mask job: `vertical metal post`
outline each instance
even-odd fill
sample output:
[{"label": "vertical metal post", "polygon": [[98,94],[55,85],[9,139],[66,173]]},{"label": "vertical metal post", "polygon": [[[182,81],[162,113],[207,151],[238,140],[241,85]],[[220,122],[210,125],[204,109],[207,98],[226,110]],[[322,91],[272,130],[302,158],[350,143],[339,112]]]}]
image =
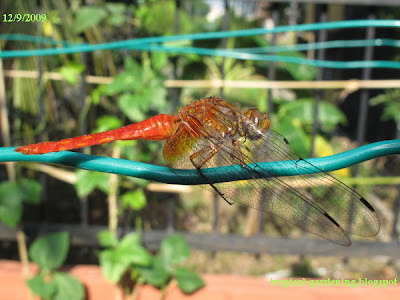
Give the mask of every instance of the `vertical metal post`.
[{"label": "vertical metal post", "polygon": [[[228,11],[229,9],[228,0],[224,0],[224,14],[222,22],[222,31],[227,31],[229,28],[229,18]],[[225,59],[226,58],[222,57],[222,62],[220,66],[221,79],[224,80],[225,75],[224,72],[224,65]],[[227,45],[227,38],[222,38],[221,41],[221,47],[222,49],[226,49]],[[221,87],[219,91],[219,94],[220,98],[224,98],[223,87]]]},{"label": "vertical metal post", "polygon": [[[175,35],[179,34],[180,30],[179,11],[179,10],[181,6],[181,0],[175,0],[175,9],[174,16],[173,31]],[[179,88],[171,88],[170,91],[170,95],[172,100],[171,104],[173,112],[174,110],[175,112],[179,104]],[[170,77],[170,79],[175,80],[178,76],[178,69],[177,65],[178,57],[173,57],[171,58],[173,67],[172,73]]]},{"label": "vertical metal post", "polygon": [[[270,61],[268,65],[268,72],[267,76],[269,81],[274,81],[276,78],[276,62],[274,61]],[[272,89],[270,87],[267,92],[267,104],[268,114],[272,115],[271,114],[273,110],[273,109]],[[274,25],[278,24],[278,12],[274,3],[272,9],[272,14],[271,14]],[[276,33],[272,33],[272,36],[270,45],[273,47],[276,45],[277,35]],[[270,55],[274,55],[276,53],[272,52],[271,51]]]},{"label": "vertical metal post", "polygon": [[167,225],[166,229],[167,233],[172,234],[170,233],[174,232],[174,217],[175,195],[168,195],[167,202]]},{"label": "vertical metal post", "polygon": [[[368,112],[369,89],[362,89],[361,94],[361,98],[359,108],[358,120],[357,129],[357,145],[360,146],[364,143],[365,137],[366,125]],[[374,47],[370,46],[366,46],[364,54],[364,60],[369,61],[373,59]],[[371,77],[371,68],[366,67],[362,71],[362,80],[369,80]],[[375,36],[375,27],[368,27],[366,35],[367,35],[366,39],[373,39]],[[354,204],[352,203],[349,210],[348,229],[352,223],[352,218],[354,211]],[[357,177],[359,170],[359,166],[357,163],[352,169],[352,176]],[[373,13],[369,14],[369,19],[373,19],[375,18]]]},{"label": "vertical metal post", "polygon": [[[268,65],[268,80],[273,82],[276,78],[276,65],[275,61],[270,61]],[[273,110],[273,103],[272,90],[271,88],[267,90],[267,111],[269,115],[271,115]],[[265,212],[259,210],[258,223],[257,230],[260,234],[263,230]],[[274,25],[278,24],[278,20],[279,16],[277,8],[275,4],[271,4],[272,11],[271,15]],[[276,45],[277,35],[276,33],[272,33],[271,41],[270,45],[273,47]],[[264,191],[262,194],[262,199],[259,199],[259,201],[263,201],[263,199],[265,199],[271,195],[265,195]],[[276,53],[271,52],[270,55],[274,55]]]},{"label": "vertical metal post", "polygon": [[[88,202],[88,197],[86,196],[80,198],[80,222],[81,226],[86,227],[87,227],[89,222],[88,217],[89,213]],[[82,108],[83,108],[87,91],[86,92],[85,79],[86,71],[85,71],[81,73],[81,79],[78,88],[78,105]],[[80,135],[88,134],[87,133],[88,130],[87,125],[87,120],[82,119],[80,125],[79,123],[80,131]],[[83,65],[87,65],[87,53],[81,53],[81,58]]]},{"label": "vertical metal post", "polygon": [[[319,111],[319,105],[322,98],[322,94],[323,94],[321,89],[315,89],[315,99],[313,109],[313,121],[310,145],[309,157],[313,157],[314,155],[315,137],[318,132],[320,126],[318,117]],[[320,12],[319,22],[326,22],[327,20],[326,5],[322,5],[318,11]],[[325,29],[318,32],[318,42],[322,42],[326,41],[327,37],[327,32]],[[323,68],[319,67],[317,69],[316,80],[319,81],[323,80],[324,76],[324,72]],[[319,49],[317,52],[317,59],[321,61],[325,59],[325,49]]]},{"label": "vertical metal post", "polygon": [[[362,145],[365,139],[366,124],[368,115],[368,111],[369,89],[361,89],[361,99],[359,107],[359,115],[357,129],[357,141],[358,147]],[[374,46],[366,46],[364,54],[364,60],[369,61],[373,59],[374,51]],[[363,69],[362,74],[362,80],[369,80],[371,77],[372,69],[367,67]],[[367,31],[367,35],[366,39],[373,39],[375,36],[375,27],[368,27]],[[374,19],[375,17],[373,13],[371,13],[368,19]]]}]

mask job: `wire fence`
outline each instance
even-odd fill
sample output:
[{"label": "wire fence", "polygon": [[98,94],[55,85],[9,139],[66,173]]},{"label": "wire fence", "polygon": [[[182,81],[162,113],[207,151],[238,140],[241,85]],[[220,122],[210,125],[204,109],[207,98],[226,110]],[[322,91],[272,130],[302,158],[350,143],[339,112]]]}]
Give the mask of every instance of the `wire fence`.
[{"label": "wire fence", "polygon": [[[145,38],[95,45],[83,43],[79,44],[40,39],[31,36],[1,35],[0,39],[7,40],[18,39],[43,44],[58,44],[53,48],[26,50],[1,50],[0,58],[7,59],[18,57],[54,55],[110,49],[117,51],[157,51],[175,53],[191,53],[244,60],[257,60],[269,62],[264,70],[269,81],[239,81],[225,80],[222,65],[220,66],[222,78],[214,80],[178,80],[176,74],[177,65],[175,61],[171,78],[164,81],[164,85],[170,89],[170,95],[176,108],[179,101],[180,87],[210,87],[218,89],[223,99],[223,87],[267,89],[266,105],[269,112],[273,111],[272,92],[276,89],[314,89],[313,123],[309,158],[314,155],[315,137],[319,129],[318,113],[324,89],[341,89],[343,98],[359,90],[360,100],[357,116],[356,138],[358,147],[364,144],[368,128],[368,105],[371,89],[398,88],[400,81],[398,77],[381,79],[374,77],[373,70],[377,68],[395,70],[400,69],[400,63],[396,61],[374,60],[374,52],[377,47],[400,47],[400,41],[379,37],[376,33],[376,28],[400,28],[399,20],[377,20],[373,12],[369,13],[368,20],[360,20],[333,22],[327,22],[327,5],[331,1],[317,1],[317,18],[314,24],[294,25],[292,15],[287,22],[291,25],[256,29],[230,31],[229,17],[223,19],[221,31],[199,34],[179,35],[179,22],[175,23],[175,36]],[[176,197],[170,193],[183,192],[172,186],[165,198],[165,228],[158,230],[143,231],[143,244],[150,249],[157,249],[162,239],[171,233],[178,231],[183,234],[193,248],[209,251],[235,251],[252,253],[287,254],[306,254],[310,255],[367,257],[382,255],[399,259],[398,244],[398,216],[400,208],[400,194],[391,209],[374,200],[373,205],[385,219],[385,228],[391,228],[391,233],[381,234],[382,239],[378,241],[355,241],[351,248],[342,248],[325,241],[302,237],[296,239],[265,236],[262,232],[265,222],[263,213],[258,214],[256,230],[251,237],[219,233],[219,200],[216,196],[213,200],[210,213],[211,232],[199,234],[182,232],[175,228],[176,218]],[[107,227],[89,225],[88,216],[91,212],[88,201],[80,198],[80,224],[34,223],[26,222],[22,225],[27,232],[42,232],[60,230],[68,230],[71,234],[71,244],[79,246],[98,246],[97,233]],[[315,81],[276,81],[278,61],[318,67]],[[232,37],[270,34],[270,46],[250,49],[227,49],[227,38]],[[283,32],[304,32],[313,32],[316,43],[301,43],[288,47],[276,46],[277,35]],[[13,78],[40,78],[44,76],[51,80],[61,80],[60,74],[52,72],[44,73],[34,70],[7,69],[2,71],[4,77]],[[364,60],[338,61],[330,58],[333,54],[326,51],[345,47],[359,48],[363,55]],[[172,42],[199,39],[219,39],[222,49],[211,49],[195,47],[180,47],[167,45]],[[253,1],[254,8],[250,9],[246,1],[227,1],[222,1],[224,7],[251,18],[257,9],[264,1]],[[355,28],[365,31],[365,38],[358,40],[328,40],[331,30],[351,30]],[[73,172],[56,170],[49,166],[34,167],[42,172],[56,176],[69,183],[77,182]],[[275,4],[269,7],[270,20],[276,25],[284,22],[279,3],[288,1],[268,1]],[[351,80],[332,80],[333,76],[331,70],[360,70]],[[92,84],[108,84],[112,78],[83,74],[84,82]],[[0,240],[15,240],[16,230],[0,225]],[[305,51],[314,57],[301,58],[279,54],[279,52]],[[131,223],[127,222],[118,228],[119,235],[132,231]],[[369,1],[347,1],[346,5],[370,5]],[[289,3],[292,9],[309,1],[294,1]],[[397,5],[396,1],[383,1],[378,5]],[[359,171],[356,166],[352,171],[354,177],[358,176]],[[80,97],[84,99],[84,83],[82,83]],[[154,190],[166,188],[155,185]],[[42,206],[41,210],[51,210]],[[50,214],[42,211],[38,214]],[[182,4],[178,0],[177,7]]]}]

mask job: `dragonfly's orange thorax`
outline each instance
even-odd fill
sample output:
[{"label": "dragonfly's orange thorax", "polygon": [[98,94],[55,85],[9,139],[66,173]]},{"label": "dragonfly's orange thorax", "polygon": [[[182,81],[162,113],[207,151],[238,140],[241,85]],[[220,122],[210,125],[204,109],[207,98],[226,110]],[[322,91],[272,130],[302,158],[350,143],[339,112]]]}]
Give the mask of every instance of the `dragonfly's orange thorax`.
[{"label": "dragonfly's orange thorax", "polygon": [[222,136],[226,136],[235,133],[238,129],[238,124],[240,124],[241,114],[235,107],[218,98],[210,97],[204,98],[201,101],[195,102],[184,107],[179,111],[179,117],[184,126],[186,126],[193,137],[206,137],[214,133],[218,133]]},{"label": "dragonfly's orange thorax", "polygon": [[[250,109],[244,114],[240,113],[235,107],[224,101],[218,98],[212,97],[208,97],[183,107],[179,112],[178,117],[193,137],[207,137],[213,134],[218,133],[220,137],[234,136],[232,135],[246,136],[252,139],[257,139],[269,128],[270,122],[266,114],[262,113],[257,109]],[[253,126],[251,132],[247,129],[249,126]]]}]

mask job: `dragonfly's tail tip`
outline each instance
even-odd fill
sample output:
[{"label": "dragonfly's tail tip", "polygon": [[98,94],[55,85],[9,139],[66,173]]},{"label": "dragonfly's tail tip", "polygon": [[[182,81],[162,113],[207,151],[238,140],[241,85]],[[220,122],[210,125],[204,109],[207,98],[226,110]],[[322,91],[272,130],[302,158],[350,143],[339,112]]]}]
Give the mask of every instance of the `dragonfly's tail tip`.
[{"label": "dragonfly's tail tip", "polygon": [[15,147],[14,151],[17,152],[27,155],[32,154],[38,154],[31,150],[29,146],[21,146],[16,148]]}]

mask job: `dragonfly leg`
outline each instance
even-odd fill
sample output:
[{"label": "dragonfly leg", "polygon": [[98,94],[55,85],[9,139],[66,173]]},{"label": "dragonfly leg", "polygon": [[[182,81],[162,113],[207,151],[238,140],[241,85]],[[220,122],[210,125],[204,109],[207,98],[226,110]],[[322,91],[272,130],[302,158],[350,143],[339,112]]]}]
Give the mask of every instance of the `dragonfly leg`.
[{"label": "dragonfly leg", "polygon": [[[217,154],[220,149],[221,149],[222,145],[217,145],[213,144],[197,152],[190,155],[190,158],[191,162],[196,169],[200,175],[217,193],[219,195],[230,205],[234,204],[228,200],[224,195],[224,194],[220,192],[216,186],[208,180],[208,179],[203,173],[201,169],[207,162]],[[198,162],[194,161],[198,158],[202,159]]]}]

